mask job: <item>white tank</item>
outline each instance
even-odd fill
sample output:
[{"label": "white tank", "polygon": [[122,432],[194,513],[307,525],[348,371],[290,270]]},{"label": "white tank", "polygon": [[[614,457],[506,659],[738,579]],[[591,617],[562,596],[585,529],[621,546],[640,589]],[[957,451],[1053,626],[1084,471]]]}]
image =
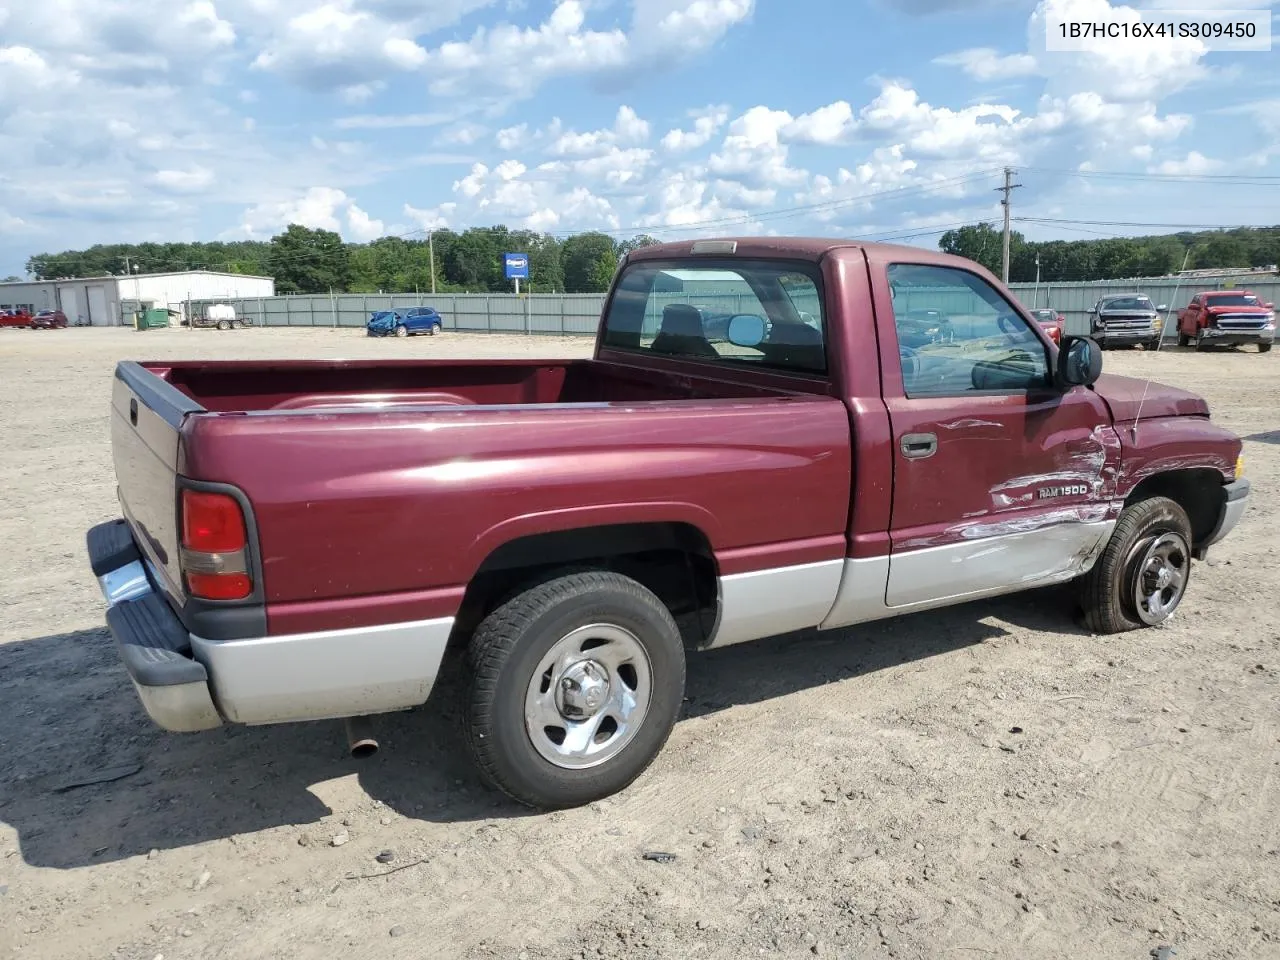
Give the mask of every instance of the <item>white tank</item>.
[{"label": "white tank", "polygon": [[208,307],[206,311],[206,319],[215,322],[223,320],[232,321],[236,320],[236,312],[233,306],[226,304],[213,304]]}]

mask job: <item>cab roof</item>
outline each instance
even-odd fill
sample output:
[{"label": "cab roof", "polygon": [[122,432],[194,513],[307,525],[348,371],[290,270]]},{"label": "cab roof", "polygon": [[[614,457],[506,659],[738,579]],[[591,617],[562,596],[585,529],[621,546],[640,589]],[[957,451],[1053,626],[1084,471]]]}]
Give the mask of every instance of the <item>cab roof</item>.
[{"label": "cab roof", "polygon": [[628,262],[694,257],[723,258],[780,258],[818,261],[834,250],[862,250],[873,260],[907,259],[917,263],[945,265],[964,265],[971,269],[976,266],[972,261],[950,254],[907,245],[866,242],[827,237],[761,237],[745,236],[690,239],[656,244],[636,249],[627,255]]}]

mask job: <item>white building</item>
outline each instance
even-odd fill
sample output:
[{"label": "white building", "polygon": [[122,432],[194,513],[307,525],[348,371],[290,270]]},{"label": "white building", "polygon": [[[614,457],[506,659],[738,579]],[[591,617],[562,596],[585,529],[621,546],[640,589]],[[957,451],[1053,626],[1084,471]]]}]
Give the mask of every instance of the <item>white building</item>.
[{"label": "white building", "polygon": [[72,325],[115,326],[132,323],[133,313],[140,308],[167,308],[182,312],[188,300],[209,300],[274,296],[275,291],[273,278],[206,271],[186,271],[170,273],[141,273],[122,276],[0,283],[0,309],[25,308],[30,311],[61,309]]}]

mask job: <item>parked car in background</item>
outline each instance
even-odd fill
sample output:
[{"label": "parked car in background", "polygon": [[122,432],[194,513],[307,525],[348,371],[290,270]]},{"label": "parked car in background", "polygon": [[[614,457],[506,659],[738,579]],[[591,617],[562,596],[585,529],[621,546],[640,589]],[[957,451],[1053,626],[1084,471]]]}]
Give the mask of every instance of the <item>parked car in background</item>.
[{"label": "parked car in background", "polygon": [[[643,247],[623,258],[605,304],[592,359],[191,361],[119,362],[113,379],[110,418],[119,518],[88,531],[88,553],[122,662],[148,715],[170,731],[347,718],[352,753],[376,751],[367,716],[427,704],[437,680],[459,683],[466,744],[487,780],[534,807],[577,806],[622,790],[646,769],[670,734],[685,696],[686,659],[698,651],[806,629],[832,630],[1070,580],[1089,631],[1110,635],[1167,622],[1192,584],[1192,565],[1233,529],[1248,503],[1239,436],[1212,421],[1204,399],[1174,386],[1101,373],[1102,355],[1090,338],[1064,336],[1060,349],[992,274],[970,260],[917,248],[773,237],[684,241]],[[707,276],[726,288],[732,272],[740,295],[725,346],[708,343],[696,304],[675,302],[664,278]],[[950,327],[951,337],[912,347],[923,329]]]},{"label": "parked car in background", "polygon": [[1104,297],[1098,300],[1090,312],[1092,336],[1104,349],[1108,347],[1142,345],[1147,349],[1152,350],[1158,347],[1163,335],[1164,313],[1168,308],[1164,305],[1155,306],[1147,296],[1139,294],[1123,294]]},{"label": "parked car in background", "polygon": [[433,308],[424,306],[398,310],[378,311],[373,314],[366,327],[368,336],[392,336],[403,337],[419,334],[434,336],[442,330],[443,322],[442,316]]},{"label": "parked car in background", "polygon": [[1046,332],[1055,344],[1060,344],[1065,327],[1065,317],[1054,309],[1048,308],[1038,308],[1030,311],[1031,315]]},{"label": "parked car in background", "polygon": [[24,310],[20,309],[12,309],[8,310],[0,311],[0,327],[25,328],[30,328],[32,319],[31,315]]},{"label": "parked car in background", "polygon": [[1220,290],[1197,293],[1178,317],[1178,338],[1180,346],[1195,344],[1197,350],[1204,350],[1211,346],[1256,344],[1259,353],[1270,352],[1275,336],[1275,308],[1273,303],[1265,301],[1250,291]]},{"label": "parked car in background", "polygon": [[42,310],[33,317],[30,325],[32,329],[64,329],[68,327],[68,321],[66,315],[60,310]]}]

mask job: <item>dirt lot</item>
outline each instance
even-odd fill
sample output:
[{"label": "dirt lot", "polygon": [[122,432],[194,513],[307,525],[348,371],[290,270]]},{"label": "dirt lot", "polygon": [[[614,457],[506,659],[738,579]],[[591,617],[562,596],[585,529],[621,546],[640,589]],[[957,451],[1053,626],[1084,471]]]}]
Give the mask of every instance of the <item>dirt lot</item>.
[{"label": "dirt lot", "polygon": [[[1280,519],[1280,364],[1272,354],[1107,353],[1108,369],[1154,376],[1205,393],[1217,419],[1244,435],[1255,494],[1242,526],[1196,572],[1179,614],[1166,628],[1104,639],[1075,627],[1065,590],[1042,591],[825,635],[781,638],[692,658],[686,710],[661,758],[628,792],[588,809],[535,816],[487,791],[459,751],[450,701],[377,722],[384,750],[363,764],[347,759],[337,723],[169,736],[147,722],[102,625],[102,603],[84,557],[83,530],[115,513],[107,415],[111,367],[118,358],[571,355],[590,351],[584,341],[470,337],[369,341],[357,331],[0,331],[0,536],[5,554],[0,596],[0,957],[242,958],[423,957],[1112,957],[1139,960],[1166,943],[1183,959],[1280,957],[1280,547],[1269,532]],[[641,860],[652,849],[678,854],[674,863]],[[72,786],[105,775],[114,782]]]}]

